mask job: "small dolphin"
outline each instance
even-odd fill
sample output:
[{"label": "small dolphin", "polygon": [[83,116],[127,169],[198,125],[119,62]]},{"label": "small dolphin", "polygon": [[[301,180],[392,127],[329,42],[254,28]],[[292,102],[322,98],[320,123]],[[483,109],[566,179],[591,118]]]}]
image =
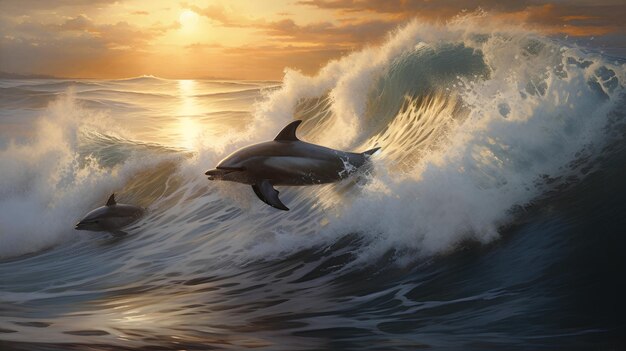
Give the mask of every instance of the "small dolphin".
[{"label": "small dolphin", "polygon": [[105,206],[100,207],[91,211],[75,225],[75,230],[102,231],[106,231],[111,233],[116,236],[126,235],[127,234],[119,229],[135,221],[142,216],[144,211],[141,207],[125,204],[117,204],[115,198],[113,193],[109,198]]},{"label": "small dolphin", "polygon": [[278,199],[279,192],[272,186],[279,185],[299,186],[335,182],[347,177],[367,162],[370,156],[377,151],[379,147],[360,153],[345,152],[300,141],[296,136],[296,130],[302,121],[296,120],[285,127],[273,141],[266,142],[245,147],[234,152],[219,163],[215,169],[205,172],[209,180],[220,180],[237,182],[251,185],[256,195],[265,203],[275,208],[283,210],[290,210]]}]

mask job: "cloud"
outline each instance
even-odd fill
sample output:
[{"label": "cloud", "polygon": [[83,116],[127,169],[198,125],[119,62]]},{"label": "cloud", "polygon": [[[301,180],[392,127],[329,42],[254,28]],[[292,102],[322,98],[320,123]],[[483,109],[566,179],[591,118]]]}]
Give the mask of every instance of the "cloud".
[{"label": "cloud", "polygon": [[[83,13],[71,17],[56,19],[58,23],[43,23],[32,17],[27,17],[21,21],[17,20],[10,21],[3,18],[0,22],[0,32],[11,34],[0,37],[0,70],[19,73],[45,73],[57,75],[78,75],[93,76],[103,65],[110,68],[119,65],[124,68],[140,67],[142,53],[148,51],[153,40],[166,32],[179,26],[177,22],[169,25],[157,24],[145,28],[123,21],[107,24],[96,23],[88,16]],[[132,57],[133,61],[127,61]]]},{"label": "cloud", "polygon": [[[210,5],[203,8],[182,2],[181,7],[190,9],[198,14],[206,17],[224,27],[249,28],[269,37],[280,40],[284,43],[299,43],[308,42],[314,44],[326,44],[343,43],[350,46],[359,45],[369,41],[375,41],[383,36],[390,30],[398,26],[399,22],[395,20],[378,19],[366,21],[340,21],[339,26],[328,21],[318,22],[301,25],[289,18],[275,21],[268,21],[264,19],[254,19],[240,14],[234,10],[220,5]],[[288,13],[280,13],[284,16]]]},{"label": "cloud", "polygon": [[572,5],[558,6],[554,4],[547,4],[539,6],[533,6],[529,7],[524,10],[527,14],[526,21],[530,23],[534,23],[542,25],[550,29],[576,35],[598,35],[612,33],[626,33],[626,22],[623,16],[626,11],[626,3],[616,5]]},{"label": "cloud", "polygon": [[225,27],[248,27],[253,26],[259,21],[245,16],[233,10],[220,5],[209,5],[206,7],[202,8],[198,6],[185,3],[182,3],[181,6],[191,10],[200,15],[204,16],[213,21]]},{"label": "cloud", "polygon": [[347,13],[366,12],[391,16],[400,20],[416,17],[431,19],[445,19],[456,15],[463,11],[473,11],[479,9],[484,9],[496,16],[503,15],[526,21],[530,24],[541,25],[541,29],[556,33],[567,33],[577,35],[587,35],[626,32],[626,22],[622,16],[626,11],[626,3],[619,0],[599,0],[595,1],[577,0],[565,2],[556,0],[548,1],[529,0],[513,1],[487,0],[472,0],[464,1],[442,0],[435,1],[425,0],[408,1],[404,0],[390,0],[386,1],[368,0],[301,0],[298,4]]},{"label": "cloud", "polygon": [[68,19],[62,24],[59,27],[64,30],[70,30],[85,31],[95,27],[92,20],[88,16],[81,14],[73,18]]},{"label": "cloud", "polygon": [[[69,76],[104,77],[135,76],[141,74],[154,74],[172,77],[229,76],[234,78],[267,79],[280,77],[285,67],[293,67],[307,73],[314,73],[328,61],[364,46],[382,41],[388,32],[414,18],[429,21],[444,21],[462,13],[481,8],[489,12],[488,21],[526,23],[534,29],[550,33],[564,33],[577,36],[602,36],[611,47],[616,42],[623,43],[626,23],[621,16],[626,10],[624,0],[522,0],[510,2],[498,0],[386,0],[290,0],[289,12],[275,12],[263,18],[256,12],[250,12],[245,3],[207,2],[199,6],[190,1],[171,8],[133,6],[125,0],[0,0],[0,70],[22,73],[44,73]],[[177,34],[160,37],[182,25],[177,21],[181,8],[191,10],[209,20],[213,27],[224,27],[215,32],[235,32],[237,40],[227,40],[227,36],[214,38],[214,42],[189,42],[193,38],[213,38],[209,33],[186,33],[184,44],[176,44]],[[170,16],[172,23],[145,25],[153,16]],[[101,17],[106,6],[110,17]],[[316,15],[306,18],[307,11],[311,11]],[[230,47],[234,42],[244,43],[237,47]],[[177,65],[169,65],[164,62],[181,62]]]},{"label": "cloud", "polygon": [[37,0],[2,0],[0,3],[0,12],[5,14],[18,15],[32,14],[33,12],[42,11],[49,11],[62,9],[66,10],[69,8],[93,8],[118,3],[120,0],[57,0],[53,1]]},{"label": "cloud", "polygon": [[195,51],[199,50],[212,49],[224,48],[224,45],[223,45],[219,43],[201,43],[197,42],[185,46],[184,48],[190,50]]},{"label": "cloud", "polygon": [[353,23],[345,23],[338,25],[333,24],[329,22],[320,22],[303,25],[299,25],[289,18],[281,21],[272,22],[264,25],[260,28],[263,32],[272,37],[276,37],[293,42],[304,42],[332,44],[342,43],[354,46],[366,43],[375,42],[384,37],[387,33],[398,25],[397,21],[381,20],[375,20]]},{"label": "cloud", "polygon": [[[190,8],[221,26],[253,29],[265,37],[265,45],[233,48],[223,47],[219,53],[232,67],[233,71],[244,72],[246,67],[262,67],[269,74],[280,74],[282,67],[294,67],[306,73],[314,73],[326,62],[365,45],[384,39],[389,31],[416,17],[428,20],[446,20],[465,12],[483,9],[489,12],[492,19],[507,22],[517,22],[524,21],[534,28],[552,33],[567,33],[573,35],[593,35],[618,31],[623,25],[620,16],[625,5],[613,0],[600,0],[594,2],[583,0],[575,0],[557,4],[528,0],[505,2],[498,0],[472,0],[461,2],[451,0],[423,1],[392,0],[386,1],[364,0],[303,0],[297,4],[317,7],[330,12],[334,21],[321,21],[309,23],[300,23],[292,18],[271,21],[264,19],[254,19],[228,7],[213,5],[204,8],[196,7]],[[260,73],[251,69],[249,77]]]}]

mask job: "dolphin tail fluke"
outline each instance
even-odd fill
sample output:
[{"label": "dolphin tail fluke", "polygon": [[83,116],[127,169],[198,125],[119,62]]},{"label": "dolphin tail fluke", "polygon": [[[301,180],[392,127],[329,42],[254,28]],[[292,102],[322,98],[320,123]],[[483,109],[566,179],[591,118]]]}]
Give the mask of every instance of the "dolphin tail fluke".
[{"label": "dolphin tail fluke", "polygon": [[279,193],[280,192],[273,188],[272,184],[267,180],[263,180],[256,184],[252,185],[253,190],[260,200],[273,207],[281,210],[290,211],[280,200],[278,196]]},{"label": "dolphin tail fluke", "polygon": [[375,147],[375,148],[368,150],[362,153],[364,155],[369,157],[370,156],[371,156],[379,150],[380,150],[380,147]]}]

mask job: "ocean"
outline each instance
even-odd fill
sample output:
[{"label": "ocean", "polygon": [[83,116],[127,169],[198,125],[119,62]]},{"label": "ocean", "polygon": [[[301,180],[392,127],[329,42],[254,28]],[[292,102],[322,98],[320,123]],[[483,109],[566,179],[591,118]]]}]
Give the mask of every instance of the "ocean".
[{"label": "ocean", "polygon": [[[175,80],[149,76],[112,80],[82,79],[0,79],[0,348],[4,350],[244,350],[409,350],[427,348],[442,350],[531,350],[546,349],[617,350],[626,348],[626,214],[626,59],[521,29],[507,32],[481,30],[461,22],[444,28],[413,23],[391,34],[385,43],[350,53],[327,64],[313,77],[288,69],[282,81]],[[279,211],[261,203],[247,185],[208,181],[203,173],[239,147],[272,139],[286,124],[296,119],[304,120],[297,134],[302,140],[348,151],[363,151],[380,145],[370,168],[338,183],[303,187],[277,187],[290,212]],[[120,202],[146,207],[146,215],[126,229],[125,237],[74,230],[74,224],[90,210],[103,205],[112,192]]]}]

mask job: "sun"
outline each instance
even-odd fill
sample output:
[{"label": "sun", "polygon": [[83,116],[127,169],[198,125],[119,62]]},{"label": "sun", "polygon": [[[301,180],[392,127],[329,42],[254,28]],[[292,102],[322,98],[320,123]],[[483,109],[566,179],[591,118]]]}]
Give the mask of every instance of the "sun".
[{"label": "sun", "polygon": [[179,17],[179,21],[183,29],[192,29],[197,25],[199,18],[198,14],[192,10],[186,9],[180,13]]}]

